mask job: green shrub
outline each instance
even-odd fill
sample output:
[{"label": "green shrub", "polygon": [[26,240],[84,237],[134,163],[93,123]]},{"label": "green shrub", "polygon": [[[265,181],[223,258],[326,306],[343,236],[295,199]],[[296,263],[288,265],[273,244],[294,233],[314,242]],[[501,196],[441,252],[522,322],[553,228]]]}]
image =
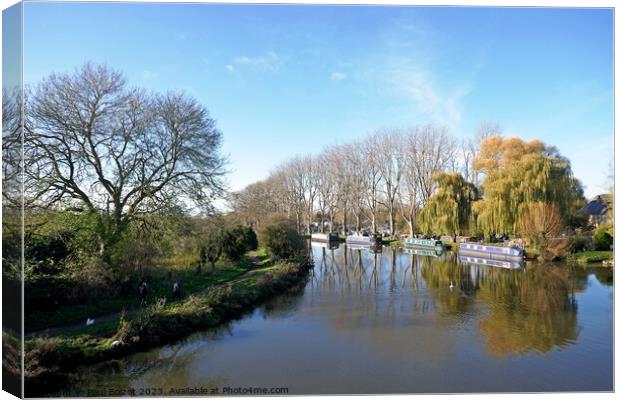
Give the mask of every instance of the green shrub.
[{"label": "green shrub", "polygon": [[594,247],[593,246],[591,238],[582,236],[576,236],[573,240],[573,252],[581,252],[590,250]]},{"label": "green shrub", "polygon": [[225,233],[224,246],[223,250],[226,257],[230,260],[236,261],[244,254],[248,251],[256,249],[258,244],[256,235],[250,227],[239,225],[235,225],[227,230]]},{"label": "green shrub", "polygon": [[605,228],[601,227],[595,231],[593,238],[594,246],[596,250],[610,250],[611,246],[613,243],[613,236],[610,235]]},{"label": "green shrub", "polygon": [[305,254],[306,248],[305,242],[302,236],[291,226],[290,222],[282,220],[284,221],[277,221],[269,224],[261,231],[259,240],[261,244],[268,248],[274,256],[288,259],[302,256]]}]

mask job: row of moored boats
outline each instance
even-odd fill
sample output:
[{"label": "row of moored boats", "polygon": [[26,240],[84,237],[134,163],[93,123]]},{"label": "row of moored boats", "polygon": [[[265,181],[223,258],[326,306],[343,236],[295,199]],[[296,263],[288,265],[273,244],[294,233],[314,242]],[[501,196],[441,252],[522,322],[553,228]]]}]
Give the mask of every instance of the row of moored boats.
[{"label": "row of moored boats", "polygon": [[[459,258],[461,262],[472,264],[485,265],[513,269],[522,267],[525,254],[523,249],[509,246],[488,245],[474,242],[465,242],[459,244]],[[436,257],[441,255],[445,251],[445,247],[442,241],[433,239],[410,237],[404,239],[404,251],[410,254]],[[367,236],[357,235],[350,235],[345,238],[345,243],[349,246],[353,247],[370,248],[381,246],[382,240],[381,235],[371,235]],[[317,233],[312,235],[312,242],[334,243],[339,241],[339,237],[335,234],[328,233],[326,234]]]}]

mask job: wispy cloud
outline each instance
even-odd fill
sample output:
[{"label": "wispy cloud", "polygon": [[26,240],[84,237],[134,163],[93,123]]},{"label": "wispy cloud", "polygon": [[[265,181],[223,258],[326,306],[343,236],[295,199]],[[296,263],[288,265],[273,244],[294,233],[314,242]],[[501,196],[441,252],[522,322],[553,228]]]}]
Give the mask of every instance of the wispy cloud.
[{"label": "wispy cloud", "polygon": [[258,56],[241,56],[234,58],[233,63],[239,65],[245,65],[257,67],[267,69],[277,69],[280,65],[282,61],[278,54],[272,51],[270,51]]},{"label": "wispy cloud", "polygon": [[232,72],[234,70],[234,66],[230,64],[229,64],[224,67],[230,72]]},{"label": "wispy cloud", "polygon": [[368,84],[361,89],[368,97],[385,97],[392,100],[396,99],[398,104],[393,111],[405,115],[414,123],[432,123],[445,126],[455,135],[463,134],[462,122],[468,97],[475,87],[475,76],[482,67],[484,60],[474,66],[471,71],[465,70],[460,73],[460,79],[453,76],[449,79],[439,74],[444,70],[437,63],[438,45],[435,39],[435,33],[426,26],[423,20],[402,20],[396,19],[390,24],[391,28],[386,30],[377,40],[381,43],[376,52],[367,53],[366,57],[354,63],[360,67],[351,72],[355,78]]},{"label": "wispy cloud", "polygon": [[148,70],[144,70],[142,74],[142,78],[145,80],[152,80],[157,78],[158,76],[158,74],[152,71]]},{"label": "wispy cloud", "polygon": [[453,84],[440,86],[431,70],[411,59],[405,59],[393,62],[385,71],[385,78],[390,90],[408,99],[411,113],[427,119],[434,123],[444,125],[454,133],[461,133],[461,123],[465,105],[465,99],[473,89],[473,83],[470,79]]},{"label": "wispy cloud", "polygon": [[336,81],[343,80],[347,78],[347,74],[342,72],[334,71],[336,72],[332,72],[330,80]]}]

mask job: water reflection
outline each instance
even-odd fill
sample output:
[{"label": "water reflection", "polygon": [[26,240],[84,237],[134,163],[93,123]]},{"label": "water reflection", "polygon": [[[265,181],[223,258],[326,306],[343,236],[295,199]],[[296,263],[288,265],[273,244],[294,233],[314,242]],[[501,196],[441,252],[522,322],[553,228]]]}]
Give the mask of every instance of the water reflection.
[{"label": "water reflection", "polygon": [[125,358],[112,367],[89,367],[82,370],[83,382],[67,393],[79,394],[79,389],[94,383],[115,386],[145,387],[150,385],[199,386],[247,385],[289,387],[292,394],[475,392],[494,391],[607,390],[612,387],[612,291],[613,271],[606,269],[593,270],[554,264],[545,265],[527,264],[525,268],[513,269],[460,260],[452,253],[426,254],[385,247],[380,251],[342,245],[311,246],[315,265],[304,288],[275,298],[250,315],[219,329],[201,333],[175,344]]},{"label": "water reflection", "polygon": [[[526,268],[521,265],[496,266],[492,263],[483,263],[478,260],[457,260],[453,254],[431,255],[427,256],[387,247],[379,254],[345,246],[343,250],[315,251],[318,261],[312,278],[314,283],[309,290],[328,291],[339,291],[341,295],[353,292],[365,296],[360,299],[343,298],[342,314],[336,319],[358,329],[353,320],[366,318],[365,327],[372,321],[373,327],[399,326],[403,320],[410,321],[417,314],[434,313],[439,324],[449,323],[459,325],[474,322],[485,341],[486,349],[495,355],[522,354],[532,351],[545,352],[574,343],[578,338],[576,290],[586,285],[587,275],[579,274],[566,266],[532,264]],[[396,315],[393,311],[395,306],[400,310]],[[370,301],[366,300],[371,293]]]}]

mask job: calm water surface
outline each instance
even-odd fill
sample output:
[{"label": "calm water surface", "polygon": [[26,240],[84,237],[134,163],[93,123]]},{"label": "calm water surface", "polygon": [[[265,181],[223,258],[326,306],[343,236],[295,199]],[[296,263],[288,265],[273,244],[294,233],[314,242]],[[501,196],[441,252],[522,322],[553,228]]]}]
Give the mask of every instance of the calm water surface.
[{"label": "calm water surface", "polygon": [[336,249],[312,246],[315,266],[303,290],[277,298],[248,315],[221,328],[200,333],[174,344],[80,370],[81,381],[64,394],[86,395],[88,389],[163,388],[165,394],[170,388],[199,387],[285,387],[293,394],[473,392],[537,391],[613,391],[613,278],[611,269],[529,264],[523,269],[508,269],[460,262],[451,254],[435,257],[408,254],[385,246],[381,253],[348,249],[342,245]]}]

